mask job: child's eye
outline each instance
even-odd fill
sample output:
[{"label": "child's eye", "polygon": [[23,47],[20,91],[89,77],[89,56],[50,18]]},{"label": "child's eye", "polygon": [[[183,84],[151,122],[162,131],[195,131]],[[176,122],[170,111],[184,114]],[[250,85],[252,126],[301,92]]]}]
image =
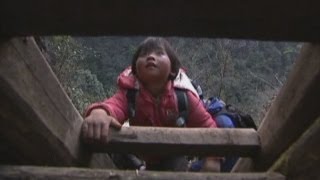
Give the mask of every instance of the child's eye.
[{"label": "child's eye", "polygon": [[158,55],[164,55],[166,53],[162,50],[161,50],[154,52]]},{"label": "child's eye", "polygon": [[149,55],[150,54],[154,54],[158,56],[161,56],[167,53],[163,50],[161,49],[157,50],[147,52],[149,51],[141,51],[139,55],[139,57],[144,57]]}]

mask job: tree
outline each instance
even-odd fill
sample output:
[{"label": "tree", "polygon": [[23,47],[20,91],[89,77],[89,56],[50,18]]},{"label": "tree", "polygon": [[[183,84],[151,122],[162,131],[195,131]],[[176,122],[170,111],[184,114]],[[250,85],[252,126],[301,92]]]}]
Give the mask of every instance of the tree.
[{"label": "tree", "polygon": [[103,85],[98,80],[95,74],[92,74],[90,70],[86,69],[86,60],[88,59],[88,55],[86,54],[87,48],[80,45],[70,36],[58,36],[54,37],[49,37],[45,39],[47,50],[50,55],[50,63],[53,70],[62,84],[66,92],[69,96],[77,109],[82,112],[87,105],[95,101],[101,100],[101,99],[106,97],[106,94],[103,88]]},{"label": "tree", "polygon": [[[220,96],[223,100],[236,106],[240,109],[250,113],[257,120],[261,120],[265,106],[275,95],[284,83],[301,45],[297,43],[279,42],[271,42],[240,40],[196,38],[181,38],[171,37],[167,38],[178,54],[183,65],[187,70],[188,76],[197,81],[202,87],[206,96]],[[87,104],[97,100],[101,100],[112,95],[116,88],[116,81],[117,77],[122,70],[131,64],[131,59],[138,45],[145,37],[95,37],[85,38],[64,36],[60,37],[47,38],[46,42],[49,48],[51,59],[50,63],[68,93],[72,98],[78,109],[83,109]]]}]

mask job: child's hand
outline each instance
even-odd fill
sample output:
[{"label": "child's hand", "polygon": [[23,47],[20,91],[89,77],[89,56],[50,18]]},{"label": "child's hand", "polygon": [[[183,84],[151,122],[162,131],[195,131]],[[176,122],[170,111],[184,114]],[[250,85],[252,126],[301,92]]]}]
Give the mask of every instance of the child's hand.
[{"label": "child's hand", "polygon": [[118,129],[122,128],[121,127],[121,124],[114,118],[108,115],[106,111],[102,109],[95,109],[91,111],[90,115],[85,118],[83,123],[82,126],[82,134],[83,138],[87,143],[98,142],[107,142],[107,138],[110,125]]},{"label": "child's hand", "polygon": [[202,169],[202,171],[207,172],[220,172],[220,160],[219,158],[215,158],[207,157],[209,158],[205,158],[204,163]]}]

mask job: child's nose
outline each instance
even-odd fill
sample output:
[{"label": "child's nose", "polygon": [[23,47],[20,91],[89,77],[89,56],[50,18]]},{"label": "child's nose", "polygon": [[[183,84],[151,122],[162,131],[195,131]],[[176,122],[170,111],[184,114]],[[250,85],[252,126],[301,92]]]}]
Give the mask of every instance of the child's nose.
[{"label": "child's nose", "polygon": [[156,54],[154,53],[149,53],[147,57],[147,60],[155,60]]}]

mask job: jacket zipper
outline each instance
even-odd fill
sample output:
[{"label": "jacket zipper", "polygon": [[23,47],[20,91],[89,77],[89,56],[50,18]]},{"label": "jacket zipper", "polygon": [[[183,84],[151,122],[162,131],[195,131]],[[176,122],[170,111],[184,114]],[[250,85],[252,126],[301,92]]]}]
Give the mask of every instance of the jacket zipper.
[{"label": "jacket zipper", "polygon": [[155,114],[156,112],[155,117],[155,119],[153,121],[156,126],[159,126],[160,124],[159,119],[160,119],[159,115],[160,117],[160,108],[161,98],[159,95],[156,99],[155,97]]}]

